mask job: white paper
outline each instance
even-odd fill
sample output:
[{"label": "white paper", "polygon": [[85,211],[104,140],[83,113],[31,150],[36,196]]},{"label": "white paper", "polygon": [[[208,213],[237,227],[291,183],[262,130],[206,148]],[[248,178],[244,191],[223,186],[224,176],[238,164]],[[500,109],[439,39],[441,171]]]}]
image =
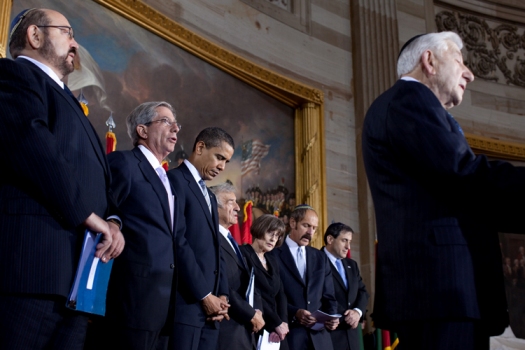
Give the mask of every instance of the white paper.
[{"label": "white paper", "polygon": [[257,347],[257,350],[279,350],[280,348],[280,342],[274,343],[269,341],[269,337],[270,333],[268,331],[264,330],[263,334],[259,339]]},{"label": "white paper", "polygon": [[330,315],[323,312],[319,310],[318,310],[314,312],[313,311],[312,316],[316,318],[317,322],[310,328],[313,330],[319,331],[325,328],[324,323],[331,320],[335,319],[339,319],[342,315],[340,314],[336,314]]},{"label": "white paper", "polygon": [[248,303],[249,303],[251,307],[254,307],[254,268],[252,267],[251,271],[249,284],[247,288],[246,295],[246,299]]}]

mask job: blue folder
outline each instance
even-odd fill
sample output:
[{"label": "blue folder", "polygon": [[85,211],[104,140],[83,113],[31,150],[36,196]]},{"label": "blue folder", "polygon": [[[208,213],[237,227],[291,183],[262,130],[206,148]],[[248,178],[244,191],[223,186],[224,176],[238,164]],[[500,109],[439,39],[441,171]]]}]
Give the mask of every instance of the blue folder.
[{"label": "blue folder", "polygon": [[113,263],[113,259],[104,264],[100,259],[95,257],[96,247],[103,235],[86,230],[80,258],[74,282],[69,295],[66,305],[70,309],[104,316],[106,307],[106,297],[109,279]]}]

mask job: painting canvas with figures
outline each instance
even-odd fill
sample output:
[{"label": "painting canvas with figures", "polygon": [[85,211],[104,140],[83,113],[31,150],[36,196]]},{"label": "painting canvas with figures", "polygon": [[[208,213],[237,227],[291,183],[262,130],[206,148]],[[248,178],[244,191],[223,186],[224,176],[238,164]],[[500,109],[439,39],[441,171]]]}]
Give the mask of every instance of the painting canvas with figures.
[{"label": "painting canvas with figures", "polygon": [[525,339],[525,235],[505,233],[499,233],[502,256],[502,265],[505,282],[505,289],[507,298],[509,314],[510,324],[512,331],[516,337]]},{"label": "painting canvas with figures", "polygon": [[110,116],[116,124],[114,130],[117,141],[116,150],[132,149],[132,145],[126,130],[125,117],[140,103],[148,101],[166,101],[175,108],[177,121],[182,125],[175,150],[168,158],[170,168],[175,167],[192,152],[193,142],[199,131],[208,126],[217,126],[226,130],[235,139],[235,154],[224,171],[209,186],[229,180],[237,187],[237,194],[241,207],[245,200],[253,200],[254,212],[275,213],[282,217],[294,200],[295,177],[294,154],[294,109],[137,25],[92,1],[73,0],[67,3],[56,0],[21,0],[13,2],[11,18],[25,8],[38,7],[56,9],[66,16],[75,32],[75,40],[80,44],[78,65],[66,83],[76,96],[83,95],[90,111],[88,117],[103,141],[108,130],[106,123]]}]

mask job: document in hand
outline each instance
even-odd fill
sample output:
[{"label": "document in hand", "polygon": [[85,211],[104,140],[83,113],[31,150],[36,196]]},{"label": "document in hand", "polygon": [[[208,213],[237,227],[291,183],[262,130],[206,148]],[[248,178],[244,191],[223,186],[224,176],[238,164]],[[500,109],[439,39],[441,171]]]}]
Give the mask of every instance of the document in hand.
[{"label": "document in hand", "polygon": [[336,314],[330,315],[323,312],[319,310],[318,310],[314,312],[313,311],[312,316],[316,318],[317,322],[311,327],[312,330],[316,330],[317,331],[321,330],[325,327],[324,324],[327,321],[335,319],[339,319],[342,315],[340,314]]},{"label": "document in hand", "polygon": [[271,342],[269,341],[269,337],[270,333],[268,331],[264,330],[263,335],[260,336],[258,341],[257,350],[279,350],[280,348],[280,342],[275,342],[277,343]]},{"label": "document in hand", "polygon": [[106,302],[106,296],[113,259],[106,263],[102,263],[99,258],[95,257],[96,247],[103,235],[86,230],[80,258],[74,282],[69,295],[66,305],[69,309],[105,316]]},{"label": "document in hand", "polygon": [[246,299],[249,304],[253,307],[254,305],[254,268],[252,267],[250,275],[249,285],[248,285],[246,293]]}]

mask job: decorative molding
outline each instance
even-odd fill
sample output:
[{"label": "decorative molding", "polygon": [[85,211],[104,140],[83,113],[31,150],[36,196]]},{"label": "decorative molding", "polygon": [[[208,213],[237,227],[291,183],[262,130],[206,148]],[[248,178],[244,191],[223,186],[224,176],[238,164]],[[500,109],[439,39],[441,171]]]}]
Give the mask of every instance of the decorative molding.
[{"label": "decorative molding", "polygon": [[525,145],[523,144],[505,141],[497,140],[477,135],[467,133],[465,136],[470,146],[475,153],[481,154],[500,159],[520,161],[525,161]]},{"label": "decorative molding", "polygon": [[291,27],[307,34],[310,34],[310,30],[311,26],[310,22],[311,18],[311,0],[240,0],[243,2],[268,16],[273,18]]},{"label": "decorative molding", "polygon": [[[297,186],[296,197],[298,203],[307,203],[316,209],[319,216],[319,225],[318,232],[312,240],[311,245],[318,248],[323,247],[323,234],[327,226],[326,221],[327,216],[326,199],[326,194],[324,150],[325,149],[324,138],[320,138],[316,135],[324,135],[324,125],[317,116],[323,115],[321,105],[309,101],[296,111],[295,127],[296,139],[296,150],[295,154],[296,162],[296,183],[304,184],[301,187]],[[317,205],[314,203],[325,203],[321,205]]]},{"label": "decorative molding", "polygon": [[12,0],[0,0],[0,58],[4,58],[7,57],[7,48],[9,33],[9,29],[10,17],[12,5]]},{"label": "decorative molding", "polygon": [[435,18],[438,31],[453,31],[459,34],[463,41],[467,54],[466,64],[472,71],[477,78],[501,83],[503,79],[507,83],[525,88],[525,28],[506,23],[497,23],[477,16],[456,11],[443,10],[436,14]]},{"label": "decorative molding", "polygon": [[270,94],[275,93],[274,97],[291,106],[298,107],[303,101],[296,103],[297,98],[318,103],[323,103],[323,95],[321,91],[292,80],[254,63],[229,51],[180,25],[151,7],[137,0],[93,0],[172,43],[239,78]]}]

